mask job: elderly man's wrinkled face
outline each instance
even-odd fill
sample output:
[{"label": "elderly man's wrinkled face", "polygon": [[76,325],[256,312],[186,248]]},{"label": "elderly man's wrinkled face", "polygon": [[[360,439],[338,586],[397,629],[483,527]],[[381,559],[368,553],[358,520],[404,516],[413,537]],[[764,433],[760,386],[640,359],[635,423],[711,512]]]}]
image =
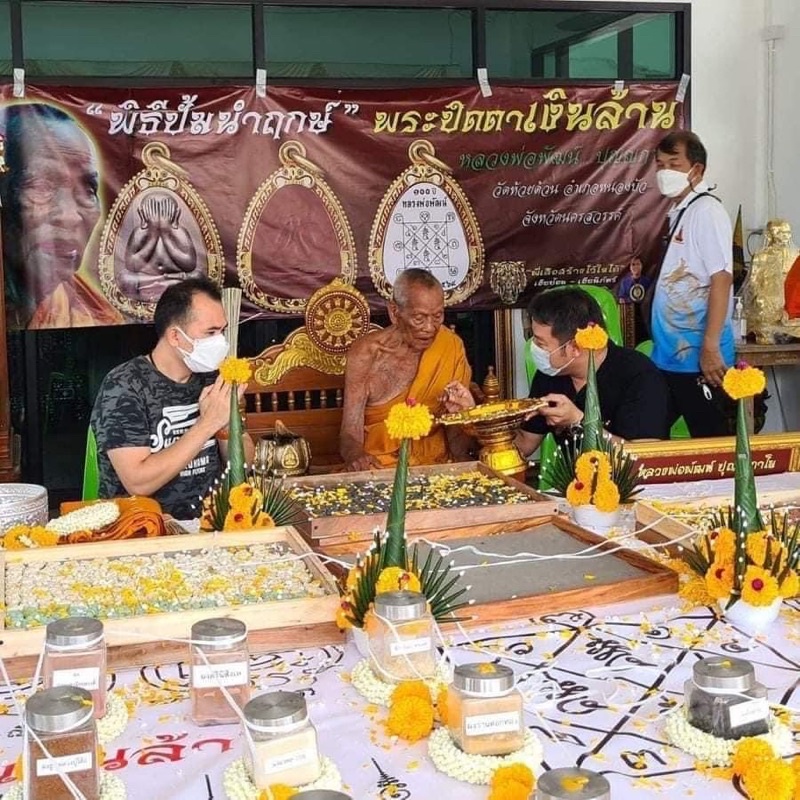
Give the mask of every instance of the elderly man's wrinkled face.
[{"label": "elderly man's wrinkled face", "polygon": [[413,350],[421,352],[431,345],[444,320],[444,297],[442,289],[411,285],[407,293],[407,302],[401,307],[393,302],[389,304],[389,315],[392,322],[400,332],[406,345]]},{"label": "elderly man's wrinkled face", "polygon": [[72,274],[80,267],[86,247],[101,215],[98,193],[99,177],[95,151],[88,137],[76,126],[62,121],[47,121],[27,127],[23,143],[24,169],[19,185],[19,201],[22,230],[20,239],[21,253],[29,275],[35,276],[39,298]]}]

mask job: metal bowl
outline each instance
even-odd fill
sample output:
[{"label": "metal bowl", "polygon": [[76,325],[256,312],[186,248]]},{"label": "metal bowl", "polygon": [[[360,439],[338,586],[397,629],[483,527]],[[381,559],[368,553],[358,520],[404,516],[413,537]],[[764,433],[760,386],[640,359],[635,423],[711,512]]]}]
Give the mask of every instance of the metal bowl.
[{"label": "metal bowl", "polygon": [[45,487],[32,484],[14,483],[0,484],[0,531],[4,531],[17,524],[34,525],[45,525],[48,520],[48,495]]}]

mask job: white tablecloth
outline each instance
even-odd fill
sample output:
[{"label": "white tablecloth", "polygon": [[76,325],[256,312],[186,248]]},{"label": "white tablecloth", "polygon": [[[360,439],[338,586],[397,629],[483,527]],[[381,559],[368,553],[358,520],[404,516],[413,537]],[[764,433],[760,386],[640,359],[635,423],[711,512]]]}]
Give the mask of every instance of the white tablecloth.
[{"label": "white tablecloth", "polygon": [[[697,658],[719,652],[745,657],[756,663],[759,679],[769,687],[771,700],[799,708],[797,681],[800,677],[800,603],[787,604],[768,636],[753,640],[722,622],[707,608],[681,612],[677,598],[671,596],[622,605],[566,612],[492,628],[448,639],[454,662],[498,658],[521,674],[532,673],[522,683],[523,690],[542,677],[555,688],[555,700],[529,712],[527,722],[543,742],[546,767],[579,764],[609,777],[615,800],[652,797],[738,798],[730,782],[706,777],[693,770],[693,760],[666,743],[662,717],[682,698],[683,684]],[[456,800],[481,800],[489,795],[487,788],[464,785],[437,773],[427,759],[426,743],[393,742],[383,728],[386,711],[366,704],[349,683],[349,673],[360,657],[352,644],[257,656],[252,660],[256,692],[285,688],[304,692],[320,736],[321,750],[336,762],[355,800],[430,800],[436,796]],[[106,747],[106,767],[124,779],[132,800],[222,800],[222,771],[242,753],[243,741],[237,726],[198,728],[187,719],[186,668],[182,664],[122,672],[111,677],[111,686],[140,703],[124,735]],[[11,766],[21,750],[21,729],[6,687],[0,696],[0,792],[10,784]],[[731,480],[648,488],[647,497],[709,496],[732,491]],[[758,480],[763,489],[800,486],[797,476],[776,476]]]}]

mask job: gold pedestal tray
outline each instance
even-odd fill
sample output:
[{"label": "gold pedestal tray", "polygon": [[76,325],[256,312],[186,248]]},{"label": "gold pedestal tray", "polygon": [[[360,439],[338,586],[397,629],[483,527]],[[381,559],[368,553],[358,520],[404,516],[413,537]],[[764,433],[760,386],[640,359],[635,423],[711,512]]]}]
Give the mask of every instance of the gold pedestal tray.
[{"label": "gold pedestal tray", "polygon": [[522,420],[529,414],[546,405],[546,401],[535,398],[489,402],[464,411],[442,415],[436,421],[443,425],[463,425],[469,434],[477,438],[481,446],[479,457],[480,461],[499,473],[506,475],[514,475],[525,471],[527,464],[520,454],[514,443],[515,434]]}]

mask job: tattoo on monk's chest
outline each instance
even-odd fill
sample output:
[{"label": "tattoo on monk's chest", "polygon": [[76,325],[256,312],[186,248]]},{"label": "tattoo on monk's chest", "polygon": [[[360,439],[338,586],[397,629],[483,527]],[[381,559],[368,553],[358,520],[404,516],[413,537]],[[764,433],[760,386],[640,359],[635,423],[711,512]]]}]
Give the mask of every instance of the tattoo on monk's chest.
[{"label": "tattoo on monk's chest", "polygon": [[410,386],[417,372],[419,362],[419,358],[407,359],[399,359],[390,355],[376,359],[369,377],[369,395],[371,404],[379,404],[400,394]]}]

